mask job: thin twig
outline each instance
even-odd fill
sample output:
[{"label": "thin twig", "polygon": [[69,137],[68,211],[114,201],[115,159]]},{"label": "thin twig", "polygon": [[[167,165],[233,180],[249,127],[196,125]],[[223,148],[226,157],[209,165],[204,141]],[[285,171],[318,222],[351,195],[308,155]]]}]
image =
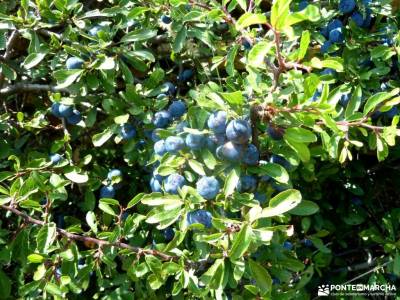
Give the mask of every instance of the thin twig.
[{"label": "thin twig", "polygon": [[[146,249],[134,246],[121,242],[110,242],[91,237],[88,237],[72,233],[60,228],[56,228],[57,233],[71,240],[79,241],[87,243],[93,243],[101,247],[107,246],[130,250],[131,252],[157,256],[166,261],[176,261],[180,258],[177,256],[172,256],[161,252],[157,250],[150,249]],[[34,218],[19,210],[14,207],[4,205],[0,205],[0,208],[11,212],[20,217],[24,219],[25,222],[32,224],[43,226],[46,224],[45,222]]]},{"label": "thin twig", "polygon": [[19,93],[32,92],[39,92],[43,91],[54,92],[64,92],[69,93],[68,89],[64,88],[60,88],[56,86],[44,84],[19,83],[16,83],[16,84],[8,86],[4,88],[0,89],[0,94],[3,95],[7,95]]}]

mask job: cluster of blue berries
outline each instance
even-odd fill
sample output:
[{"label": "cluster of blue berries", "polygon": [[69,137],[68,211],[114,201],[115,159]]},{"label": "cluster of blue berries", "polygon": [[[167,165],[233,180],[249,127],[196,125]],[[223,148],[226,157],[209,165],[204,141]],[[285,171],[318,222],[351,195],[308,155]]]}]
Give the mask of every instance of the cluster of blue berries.
[{"label": "cluster of blue berries", "polygon": [[122,172],[118,169],[113,169],[108,172],[107,177],[107,185],[102,186],[100,190],[100,198],[114,198],[116,191],[116,190],[119,186],[119,184],[122,180]]},{"label": "cluster of blue berries", "polygon": [[51,112],[55,117],[60,118],[65,118],[68,123],[72,125],[75,125],[79,123],[82,119],[81,113],[76,109],[72,106],[58,103],[54,102],[51,107]]},{"label": "cluster of blue berries", "polygon": [[[369,28],[372,20],[371,11],[369,7],[371,0],[363,0],[362,3],[365,8],[363,13],[359,8],[358,10],[355,0],[340,0],[339,5],[339,11],[346,16],[350,16],[351,20],[360,28]],[[341,20],[337,19],[334,19],[325,27],[321,30],[321,34],[327,39],[321,47],[321,53],[325,54],[329,52],[330,47],[334,44],[342,44],[344,41],[344,26]]]}]

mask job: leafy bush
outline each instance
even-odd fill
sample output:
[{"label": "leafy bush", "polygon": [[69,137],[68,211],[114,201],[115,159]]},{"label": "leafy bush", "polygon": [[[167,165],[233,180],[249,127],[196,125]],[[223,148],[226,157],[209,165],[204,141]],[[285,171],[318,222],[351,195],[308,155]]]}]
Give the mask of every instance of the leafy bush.
[{"label": "leafy bush", "polygon": [[314,297],[319,284],[348,282],[359,275],[359,282],[384,283],[396,281],[400,273],[398,187],[398,166],[399,148],[395,145],[399,122],[398,1],[341,0],[327,1],[197,1],[193,0],[147,1],[22,0],[0,2],[0,91],[2,102],[0,121],[0,221],[0,299],[35,299],[39,298],[154,299],[309,299]]}]

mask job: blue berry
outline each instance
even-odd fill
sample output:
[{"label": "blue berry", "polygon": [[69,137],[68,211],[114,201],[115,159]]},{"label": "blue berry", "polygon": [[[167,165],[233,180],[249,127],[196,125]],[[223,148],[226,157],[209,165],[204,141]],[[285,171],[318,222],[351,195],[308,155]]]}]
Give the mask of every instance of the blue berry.
[{"label": "blue berry", "polygon": [[72,115],[68,117],[66,118],[68,119],[66,119],[69,124],[74,125],[78,124],[82,119],[81,113],[78,110],[74,109]]},{"label": "blue berry", "polygon": [[204,135],[200,134],[188,134],[186,137],[185,142],[188,147],[192,150],[200,150],[204,145],[205,140]]},{"label": "blue berry", "polygon": [[154,145],[154,150],[155,154],[160,155],[158,156],[163,156],[167,151],[165,147],[165,140],[161,140],[157,141]]},{"label": "blue berry", "polygon": [[115,195],[115,188],[111,185],[106,185],[108,186],[103,186],[100,191],[100,198],[113,198]]},{"label": "blue berry", "polygon": [[169,24],[173,21],[172,20],[169,16],[165,15],[161,16],[161,22],[163,22],[165,24]]},{"label": "blue berry", "polygon": [[160,175],[155,175],[151,178],[150,183],[150,187],[152,192],[162,192],[162,185],[163,177]]},{"label": "blue berry", "polygon": [[183,139],[181,137],[173,136],[169,136],[165,141],[165,148],[167,152],[174,154],[178,153],[181,150],[185,147],[185,143]]},{"label": "blue berry", "polygon": [[51,113],[56,117],[60,118],[62,117],[59,111],[59,108],[60,104],[56,102],[54,102],[51,107]]},{"label": "blue berry", "polygon": [[202,224],[207,228],[211,228],[212,224],[212,217],[211,213],[205,210],[200,209],[198,210],[189,212],[187,215],[187,224],[190,225],[198,223],[198,224]]},{"label": "blue berry", "polygon": [[342,32],[342,28],[338,28],[331,30],[329,34],[329,40],[333,43],[343,43],[344,39],[344,36]]},{"label": "blue berry", "polygon": [[291,242],[287,241],[286,240],[283,244],[283,248],[286,250],[291,251],[293,248],[293,244]]},{"label": "blue berry", "polygon": [[230,122],[226,128],[226,135],[228,139],[234,143],[239,144],[244,144],[248,142],[251,136],[251,129],[250,125],[247,121],[243,120],[234,120]]},{"label": "blue berry", "polygon": [[176,100],[172,102],[168,108],[168,112],[169,112],[172,118],[179,118],[185,114],[186,112],[186,103],[180,100]]},{"label": "blue berry", "polygon": [[235,144],[231,142],[226,142],[223,146],[219,146],[216,151],[217,157],[220,159],[231,161],[238,162],[241,160],[243,153],[243,146],[241,145]]},{"label": "blue berry", "polygon": [[170,122],[171,118],[171,116],[169,112],[164,110],[159,112],[158,112],[154,115],[153,124],[158,128],[163,128],[167,127]]},{"label": "blue berry", "polygon": [[249,144],[245,150],[243,156],[243,162],[248,165],[253,166],[257,165],[258,163],[260,154],[259,151],[255,145],[251,144]]},{"label": "blue berry", "polygon": [[136,130],[134,126],[130,124],[122,124],[120,127],[120,134],[123,140],[129,140],[135,137],[137,133]]},{"label": "blue berry", "polygon": [[332,45],[332,42],[328,40],[324,42],[320,49],[320,51],[323,55],[324,54],[328,53],[329,49]]},{"label": "blue berry", "polygon": [[219,192],[220,188],[220,185],[218,180],[213,176],[210,177],[204,176],[199,180],[197,181],[196,186],[197,192],[204,198],[208,200],[214,199]]},{"label": "blue berry", "polygon": [[207,122],[208,127],[215,133],[216,133],[220,134],[225,133],[227,120],[227,113],[224,111],[217,111],[210,115]]},{"label": "blue berry", "polygon": [[73,107],[68,105],[62,104],[60,104],[59,107],[59,115],[60,113],[61,117],[63,117],[67,118],[73,115]]},{"label": "blue berry", "polygon": [[298,10],[301,11],[303,10],[306,9],[309,4],[307,0],[303,0],[299,3]]},{"label": "blue berry", "polygon": [[177,79],[182,82],[188,81],[193,75],[194,74],[193,70],[189,69],[186,69],[184,70],[179,74]]},{"label": "blue berry", "polygon": [[169,94],[171,96],[175,94],[176,92],[176,87],[173,83],[169,82],[165,82],[163,85],[163,89],[166,89],[167,94]]},{"label": "blue berry", "polygon": [[62,156],[60,154],[56,153],[54,155],[53,153],[50,157],[50,160],[52,164],[56,165],[57,164],[62,160]]},{"label": "blue berry", "polygon": [[165,189],[166,192],[172,194],[176,194],[178,193],[178,189],[182,188],[186,182],[185,178],[181,175],[175,173],[168,176],[164,185]]},{"label": "blue berry", "polygon": [[116,179],[120,179],[122,176],[122,172],[118,169],[113,169],[109,171],[107,175],[107,179],[111,181]]},{"label": "blue berry", "polygon": [[241,177],[237,185],[237,187],[238,191],[242,193],[245,192],[252,192],[256,190],[257,186],[257,180],[254,176],[250,175],[245,175]]},{"label": "blue berry", "polygon": [[350,13],[351,12],[355,9],[356,5],[356,2],[353,0],[340,0],[339,7],[339,11],[344,14]]},{"label": "blue berry", "polygon": [[275,140],[281,140],[283,138],[284,132],[285,132],[283,128],[277,127],[271,125],[267,127],[267,132],[270,137]]},{"label": "blue berry", "polygon": [[69,57],[66,62],[66,66],[68,70],[78,69],[82,69],[84,62],[83,60],[77,57]]},{"label": "blue berry", "polygon": [[174,236],[175,236],[175,232],[174,231],[171,227],[166,227],[168,228],[164,229],[163,233],[164,239],[168,242],[172,240],[173,240]]}]

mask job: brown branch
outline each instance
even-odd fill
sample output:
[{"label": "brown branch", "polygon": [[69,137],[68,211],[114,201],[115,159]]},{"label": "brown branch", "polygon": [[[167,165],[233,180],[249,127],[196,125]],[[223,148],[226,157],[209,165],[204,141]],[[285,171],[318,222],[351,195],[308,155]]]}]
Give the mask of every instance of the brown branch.
[{"label": "brown branch", "polygon": [[[177,260],[180,258],[177,256],[172,256],[161,252],[156,250],[148,249],[137,247],[121,242],[110,242],[102,240],[95,238],[84,236],[72,233],[60,228],[56,228],[57,233],[69,239],[70,240],[79,241],[87,243],[92,243],[97,245],[101,247],[107,246],[120,248],[129,250],[134,253],[157,256],[165,261]],[[44,226],[46,223],[40,220],[33,218],[25,213],[19,210],[14,207],[4,205],[0,205],[0,208],[9,211],[22,218],[25,222],[41,226]]]},{"label": "brown branch", "polygon": [[58,88],[60,87],[45,84],[41,84],[21,83],[16,83],[16,84],[8,86],[4,88],[0,89],[0,94],[3,95],[7,95],[19,93],[32,92],[39,92],[43,91],[54,92],[62,92],[69,93],[68,89],[64,88]]}]

